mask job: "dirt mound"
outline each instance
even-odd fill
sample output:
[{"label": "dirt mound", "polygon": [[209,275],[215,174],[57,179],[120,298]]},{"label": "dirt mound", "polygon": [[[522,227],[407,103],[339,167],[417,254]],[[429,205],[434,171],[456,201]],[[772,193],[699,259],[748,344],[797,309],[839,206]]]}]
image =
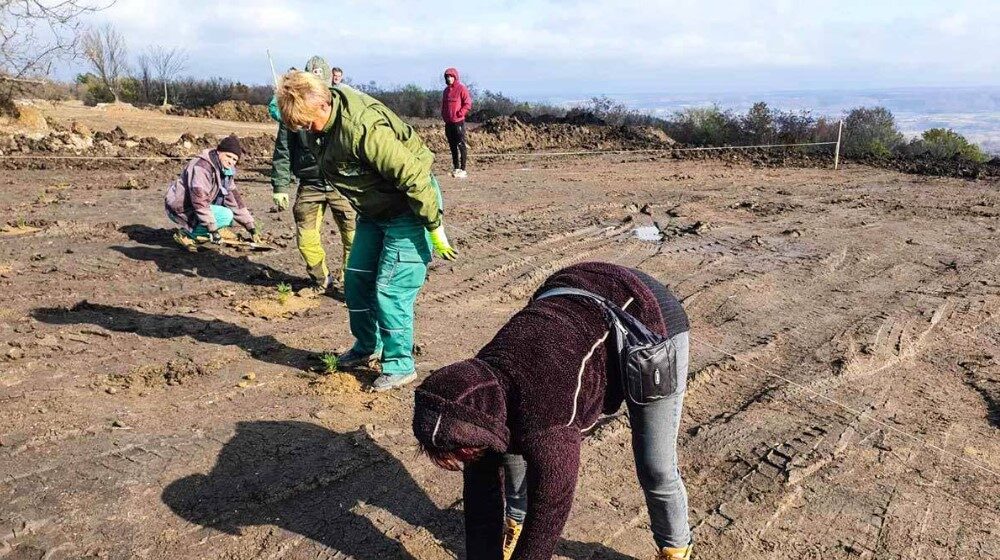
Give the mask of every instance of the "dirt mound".
[{"label": "dirt mound", "polygon": [[608,123],[594,112],[580,109],[573,109],[564,116],[560,116],[549,114],[545,114],[534,116],[522,111],[516,111],[510,116],[526,124],[569,124],[585,126],[602,126]]},{"label": "dirt mound", "polygon": [[984,163],[976,162],[961,158],[951,158],[947,159],[935,158],[925,155],[918,156],[896,156],[889,158],[860,158],[855,161],[876,167],[887,168],[913,174],[937,176],[948,176],[975,179],[1000,177],[1000,157],[996,157]]},{"label": "dirt mound", "polygon": [[189,359],[168,360],[165,364],[142,364],[125,373],[117,373],[109,374],[104,382],[105,386],[119,389],[144,388],[181,385],[186,381],[196,377],[212,375],[218,372],[222,364],[217,363],[205,364],[198,364]]},{"label": "dirt mound", "polygon": [[143,110],[141,108],[129,103],[118,101],[119,102],[103,103],[98,103],[94,108],[105,111],[109,113],[128,113]]},{"label": "dirt mound", "polygon": [[31,130],[44,131],[48,129],[47,123],[42,113],[36,108],[29,105],[19,107],[19,115],[16,122],[17,125],[25,129]]},{"label": "dirt mound", "polygon": [[276,297],[264,297],[234,303],[234,307],[244,314],[268,320],[286,320],[301,314],[306,311],[318,307],[321,303],[318,298],[291,297],[281,300]]},{"label": "dirt mound", "polygon": [[[670,151],[681,146],[661,130],[651,127],[617,126],[544,122],[546,118],[515,115],[492,119],[468,132],[468,140],[472,154],[514,154],[530,152],[664,150],[663,154],[650,153],[650,157],[671,157],[675,159],[712,159],[761,167],[806,166],[810,167],[832,165],[832,155],[828,149],[761,149]],[[149,163],[140,157],[162,157],[183,160],[218,144],[220,138],[212,133],[199,136],[184,134],[175,142],[164,142],[152,137],[133,137],[120,126],[108,132],[92,132],[83,124],[73,123],[69,129],[50,126],[48,133],[0,134],[0,169],[115,168],[137,169]],[[936,159],[925,156],[854,160],[858,163],[915,174],[972,178],[1000,178],[1000,157],[983,164],[959,159]],[[269,134],[240,138],[246,158],[267,161],[273,150],[273,137]],[[417,126],[420,135],[439,158],[446,158],[449,152],[442,125]],[[91,157],[99,159],[51,158],[56,155]],[[579,122],[589,122],[591,118],[581,113]],[[27,157],[35,155],[50,159]]]},{"label": "dirt mound", "polygon": [[777,150],[760,148],[725,150],[707,150],[675,151],[669,152],[669,156],[674,159],[685,160],[719,160],[736,165],[748,165],[756,167],[778,168],[783,167],[824,167],[831,166],[833,162],[833,155],[825,151],[803,149],[795,150]]},{"label": "dirt mound", "polygon": [[271,121],[266,105],[253,105],[243,101],[224,101],[210,107],[195,109],[189,109],[174,107],[167,110],[167,114],[242,122],[266,123]]},{"label": "dirt mound", "polygon": [[[541,122],[528,116],[529,123],[522,119],[523,114],[492,119],[468,132],[468,140],[471,150],[482,153],[500,153],[547,150],[615,150],[668,148],[676,144],[661,131],[648,127],[612,127],[604,125],[585,125],[562,122]],[[433,150],[443,154],[448,152],[442,125],[421,128],[421,134]]]},{"label": "dirt mound", "polygon": [[[92,133],[84,127],[74,127],[73,130],[62,130],[43,135],[30,135],[24,134],[0,135],[0,169],[20,169],[27,168],[46,169],[76,167],[117,167],[142,164],[143,160],[127,158],[158,157],[181,159],[188,158],[207,148],[215,147],[220,139],[211,133],[198,136],[184,134],[176,142],[166,143],[152,137],[134,137],[119,126],[108,132],[102,131]],[[273,149],[273,138],[269,136],[240,138],[246,158],[270,157]],[[79,160],[77,156],[98,158],[93,160]],[[63,160],[54,156],[73,156]],[[40,157],[36,158],[24,157],[36,155]]]},{"label": "dirt mound", "polygon": [[41,111],[36,107],[30,104],[15,103],[13,110],[16,116],[0,116],[0,130],[5,130],[17,133],[43,133],[49,131],[49,125]]},{"label": "dirt mound", "polygon": [[93,132],[86,125],[78,121],[72,121],[70,128],[71,132],[79,136],[84,137],[93,137]]}]

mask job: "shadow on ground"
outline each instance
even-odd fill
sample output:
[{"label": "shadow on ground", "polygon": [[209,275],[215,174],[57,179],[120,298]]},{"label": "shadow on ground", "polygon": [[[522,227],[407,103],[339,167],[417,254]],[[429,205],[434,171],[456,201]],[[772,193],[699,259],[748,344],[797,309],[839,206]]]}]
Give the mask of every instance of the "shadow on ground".
[{"label": "shadow on ground", "polygon": [[[357,560],[414,559],[444,555],[441,548],[457,552],[462,529],[461,511],[437,508],[400,462],[362,431],[339,434],[310,423],[287,421],[238,422],[235,435],[224,445],[212,470],[206,474],[194,474],[171,483],[162,493],[162,501],[183,519],[233,535],[240,535],[243,528],[271,524],[303,536]],[[405,545],[397,539],[402,534]]]},{"label": "shadow on ground", "polygon": [[137,224],[120,227],[119,231],[126,234],[130,239],[146,246],[131,247],[111,246],[112,249],[134,260],[154,262],[160,271],[194,278],[201,277],[218,279],[251,285],[272,287],[280,283],[287,283],[298,289],[308,284],[307,280],[250,260],[247,256],[233,256],[222,251],[205,249],[196,253],[192,253],[182,250],[173,239],[174,230],[157,228]]},{"label": "shadow on ground", "polygon": [[152,338],[172,338],[188,336],[205,343],[236,346],[246,351],[255,359],[279,365],[302,369],[318,364],[314,352],[289,347],[272,336],[258,336],[243,327],[217,319],[205,319],[182,315],[151,314],[132,309],[93,303],[83,301],[70,308],[39,308],[32,310],[31,315],[40,322],[56,325],[81,324],[93,324],[112,331],[130,333]]}]

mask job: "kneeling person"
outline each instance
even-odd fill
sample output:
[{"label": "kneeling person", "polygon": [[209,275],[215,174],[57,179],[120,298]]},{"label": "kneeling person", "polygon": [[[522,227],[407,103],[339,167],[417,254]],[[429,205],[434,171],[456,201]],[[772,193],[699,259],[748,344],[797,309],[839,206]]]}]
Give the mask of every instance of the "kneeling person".
[{"label": "kneeling person", "polygon": [[[615,413],[624,401],[628,408],[636,470],[645,496],[659,560],[685,560],[691,555],[686,491],[678,469],[676,446],[688,365],[689,322],[681,306],[666,287],[645,273],[616,265],[592,262],[571,266],[550,276],[525,308],[518,312],[474,358],[446,366],[430,375],[416,390],[413,427],[416,438],[438,467],[463,471],[467,558],[483,559],[549,560],[570,512],[579,469],[582,439],[603,414]],[[667,338],[674,357],[665,378],[655,380],[662,392],[649,399],[626,394],[613,337],[601,304],[579,295],[543,294],[557,288],[573,288],[601,296],[625,310],[654,333]]]},{"label": "kneeling person", "polygon": [[183,247],[195,252],[199,243],[209,242],[221,244],[225,235],[231,235],[228,229],[235,221],[247,229],[255,243],[261,241],[252,215],[235,184],[235,169],[242,155],[242,149],[238,139],[234,134],[220,141],[218,148],[205,150],[189,162],[169,186],[165,198],[165,207],[168,218],[179,227],[173,238]]}]

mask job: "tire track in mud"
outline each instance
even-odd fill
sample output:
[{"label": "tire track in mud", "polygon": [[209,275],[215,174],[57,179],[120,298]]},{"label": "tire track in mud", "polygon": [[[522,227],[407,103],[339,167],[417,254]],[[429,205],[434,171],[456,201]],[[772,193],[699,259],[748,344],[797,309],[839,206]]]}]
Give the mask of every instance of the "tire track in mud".
[{"label": "tire track in mud", "polygon": [[[720,439],[716,441],[697,438],[690,443],[696,447],[718,450],[722,459],[728,449],[735,453],[744,468],[728,473],[715,473],[714,479],[730,480],[721,491],[709,491],[712,496],[724,496],[699,523],[715,529],[717,538],[742,540],[744,550],[753,543],[751,529],[759,524],[754,518],[754,511],[774,503],[775,513],[765,526],[769,526],[787,512],[789,502],[801,502],[797,486],[805,481],[812,493],[812,485],[808,482],[830,468],[839,468],[849,451],[882,430],[876,427],[869,435],[859,439],[858,434],[865,419],[859,416],[845,416],[842,410],[826,405],[822,407],[831,410],[825,413],[801,402],[801,391],[786,388],[771,392],[771,403],[761,402],[759,407],[752,406],[740,411],[742,427],[734,427],[732,417],[725,418],[726,426],[718,428]],[[786,399],[797,407],[808,407],[814,417],[803,435],[823,438],[812,445],[802,446],[807,438],[793,434],[790,439],[780,435],[782,431],[811,419],[805,418],[790,422],[785,414],[774,419],[774,423],[762,422],[753,414],[755,408],[766,408]],[[887,374],[877,377],[878,394],[867,398],[863,395],[857,395],[852,404],[855,409],[872,410],[881,402],[879,416],[891,415],[894,410],[885,408],[891,390],[895,388],[901,372],[893,368],[907,357],[905,351],[900,360],[887,363],[882,368]],[[881,535],[884,530],[888,500],[876,510],[880,518],[868,525],[862,517],[851,517],[845,512],[838,516],[840,526],[858,523],[857,532]],[[878,536],[850,546],[854,551],[863,555],[876,554],[880,549]],[[740,450],[745,441],[765,441],[771,438],[784,443],[755,449],[747,456]],[[768,488],[781,487],[793,487],[766,497]],[[934,430],[923,433],[923,437],[934,440],[938,439]],[[839,534],[837,540],[821,539],[826,542],[843,542],[844,534]],[[745,517],[749,519],[741,532],[739,521]],[[764,483],[756,487],[752,481],[761,477]],[[906,470],[913,470],[912,462],[906,461]],[[731,525],[737,536],[727,536]],[[836,442],[823,447],[819,443]],[[821,487],[830,483],[817,481]],[[955,496],[946,494],[950,500]]]},{"label": "tire track in mud", "polygon": [[572,263],[593,259],[602,254],[615,254],[626,259],[642,245],[638,242],[625,244],[616,252],[621,236],[630,228],[621,226],[589,226],[579,229],[555,233],[518,251],[531,253],[517,258],[511,255],[512,251],[503,251],[497,256],[506,259],[494,266],[472,276],[457,288],[427,293],[418,300],[466,306],[480,306],[486,303],[505,303],[524,298],[535,290],[549,274]]},{"label": "tire track in mud", "polygon": [[[579,229],[554,233],[537,242],[524,245],[531,248],[539,250],[532,254],[502,260],[500,264],[483,271],[478,271],[464,282],[464,286],[454,289],[428,294],[422,294],[418,302],[428,299],[440,303],[457,300],[470,294],[478,292],[497,281],[507,278],[514,272],[551,254],[545,248],[555,243],[568,240],[568,247],[586,244],[592,241],[590,237],[602,230],[596,226],[588,226]],[[507,257],[523,251],[514,251],[502,250],[496,257]]]},{"label": "tire track in mud", "polygon": [[[740,458],[745,467],[727,477],[740,482],[728,491],[730,499],[719,501],[698,524],[713,527],[721,534],[740,519],[739,507],[755,496],[753,481],[762,477],[766,489],[783,474],[783,483],[794,488],[792,492],[782,492],[780,498],[775,498],[776,516],[781,517],[789,507],[800,499],[801,488],[800,483],[822,472],[843,452],[843,441],[849,443],[860,427],[862,418],[845,418],[842,411],[835,409],[814,419],[820,424],[813,425],[803,433],[780,439],[783,443],[753,450],[749,458]],[[876,360],[847,365],[851,375],[820,376],[813,387],[821,392],[859,381],[864,377],[875,377],[913,358],[926,347],[928,335],[946,316],[948,301],[939,304],[928,319],[919,314],[915,317],[903,309],[905,297],[897,292],[887,308],[899,310],[877,314],[882,321],[875,338]],[[808,297],[802,297],[810,302],[810,310],[796,328],[789,326],[775,333],[792,346],[808,348],[802,327],[812,327],[810,339],[821,341],[835,324],[851,323],[850,313],[831,321],[828,314],[832,306]],[[729,438],[732,443],[693,441],[689,444],[698,448],[721,449],[738,449],[741,441],[761,441],[760,424],[747,421],[747,425]],[[777,391],[766,390],[756,397],[765,407],[767,396],[774,403],[778,399],[801,400],[802,389],[786,387]],[[818,271],[823,275],[831,274],[844,265],[848,251],[844,249],[816,263],[829,271]],[[819,437],[840,442],[837,453],[818,453],[816,445],[801,447],[810,436],[815,441]],[[866,409],[885,397],[891,386],[892,376],[882,376],[878,399],[860,399]],[[755,407],[749,406],[723,417],[726,432],[732,431],[733,417]],[[881,507],[882,520],[874,524],[881,535],[888,500]],[[870,554],[878,548],[877,543],[858,548]],[[788,418],[777,418],[774,427],[788,426]],[[916,278],[916,285],[926,284],[929,273]],[[858,282],[859,278],[849,278],[847,284]],[[773,517],[764,527],[775,523]],[[697,388],[693,387],[690,392],[697,393]],[[825,290],[823,296],[833,292]],[[747,513],[752,520],[753,511]]]},{"label": "tire track in mud", "polygon": [[[781,444],[770,446],[766,451],[756,450],[762,458],[750,469],[740,475],[740,479],[753,481],[760,477],[772,481],[776,480],[776,473],[781,473],[786,483],[794,486],[794,492],[801,492],[800,482],[806,481],[832,462],[831,456],[817,458],[811,461],[802,459],[816,455],[817,444],[824,438],[842,443],[858,432],[860,418],[846,418],[839,410],[824,417],[817,418],[820,424],[826,423],[828,427],[812,426],[801,434],[793,434]],[[853,318],[849,316],[841,316],[831,320],[827,313],[836,303],[832,301],[828,305],[815,307],[796,325],[779,332],[778,336],[786,336],[787,332],[796,332],[795,340],[787,341],[799,347],[809,347],[802,335],[805,327],[812,327],[810,339],[821,340],[838,324],[849,323]],[[926,336],[941,318],[942,307],[935,314],[931,326],[916,335],[914,342],[876,367],[876,374],[891,368],[914,356],[920,348]],[[815,268],[818,277],[829,277],[846,266],[848,253],[845,247],[838,251],[833,251],[827,258],[813,259],[815,263],[808,268]],[[714,248],[719,250],[724,244],[718,241],[706,243],[659,252],[653,256],[687,253],[707,252]],[[819,389],[832,389],[856,379],[848,377],[831,376],[822,378],[816,382]],[[903,317],[904,326],[894,326],[893,320],[883,316],[887,323],[880,331],[888,330],[894,332],[897,347],[901,345],[906,320]],[[871,268],[872,272],[865,276],[854,275],[841,283],[852,284],[879,277],[886,271]],[[797,498],[786,493],[784,498],[779,501],[778,511],[787,510]],[[783,396],[793,400],[800,397],[801,390],[785,388]],[[784,264],[803,262],[800,258],[776,259]],[[715,512],[725,518],[726,505],[720,503]],[[816,304],[815,300],[800,293],[798,299]],[[747,275],[738,275],[740,281],[747,282]],[[875,399],[864,402],[869,408],[874,403]],[[928,279],[925,275],[918,279],[919,284]],[[879,532],[884,524],[884,520],[877,523]],[[814,442],[811,447],[805,444],[810,438]],[[831,426],[841,428],[831,431],[827,428]],[[884,504],[881,510],[883,515],[887,508]],[[829,296],[831,292],[823,290],[823,294]],[[783,418],[779,420],[779,424],[788,420]],[[718,257],[725,253],[713,253]],[[883,383],[883,395],[887,386]],[[896,306],[901,304],[897,297]],[[769,474],[768,469],[775,470]]]},{"label": "tire track in mud", "polygon": [[[747,239],[737,236],[725,235],[713,240],[681,240],[679,247],[663,250],[665,244],[654,250],[649,242],[633,239],[629,233],[634,226],[627,224],[616,226],[589,226],[578,229],[553,233],[536,242],[526,244],[519,250],[501,249],[497,256],[502,257],[518,252],[530,252],[530,254],[509,259],[470,277],[457,288],[423,294],[420,299],[441,303],[449,302],[470,305],[481,305],[485,303],[506,303],[525,298],[533,292],[550,273],[574,263],[601,258],[628,266],[636,266],[652,257],[662,255],[707,253],[717,255],[737,253]],[[486,242],[487,247],[496,247]]]}]

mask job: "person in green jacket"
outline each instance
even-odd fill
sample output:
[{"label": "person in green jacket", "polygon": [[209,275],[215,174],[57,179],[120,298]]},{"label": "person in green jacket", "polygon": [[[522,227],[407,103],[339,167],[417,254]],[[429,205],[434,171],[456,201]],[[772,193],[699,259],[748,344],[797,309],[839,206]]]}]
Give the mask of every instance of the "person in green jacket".
[{"label": "person in green jacket", "polygon": [[443,259],[454,260],[457,256],[444,233],[441,190],[431,171],[434,155],[411,127],[375,98],[349,88],[330,87],[320,78],[309,72],[289,72],[278,85],[278,104],[283,123],[293,132],[304,128],[318,135],[317,160],[325,179],[347,198],[358,213],[357,228],[345,275],[345,293],[355,345],[339,357],[339,366],[349,368],[379,360],[382,373],[373,383],[373,390],[384,391],[410,383],[416,378],[413,356],[413,306],[425,279],[432,248]]},{"label": "person in green jacket", "polygon": [[[339,230],[343,249],[342,267],[336,279],[338,284],[343,284],[347,260],[354,239],[356,214],[350,202],[324,179],[312,152],[317,136],[303,129],[292,133],[282,122],[277,132],[273,154],[271,180],[274,204],[280,211],[289,207],[289,190],[294,177],[298,179],[298,187],[293,211],[296,227],[296,244],[307,266],[307,271],[314,284],[306,290],[313,295],[321,295],[334,285],[334,278],[328,267],[320,234],[326,209],[330,209]],[[331,83],[331,69],[324,59],[315,55],[306,63],[305,70],[314,73],[327,83]]]}]

